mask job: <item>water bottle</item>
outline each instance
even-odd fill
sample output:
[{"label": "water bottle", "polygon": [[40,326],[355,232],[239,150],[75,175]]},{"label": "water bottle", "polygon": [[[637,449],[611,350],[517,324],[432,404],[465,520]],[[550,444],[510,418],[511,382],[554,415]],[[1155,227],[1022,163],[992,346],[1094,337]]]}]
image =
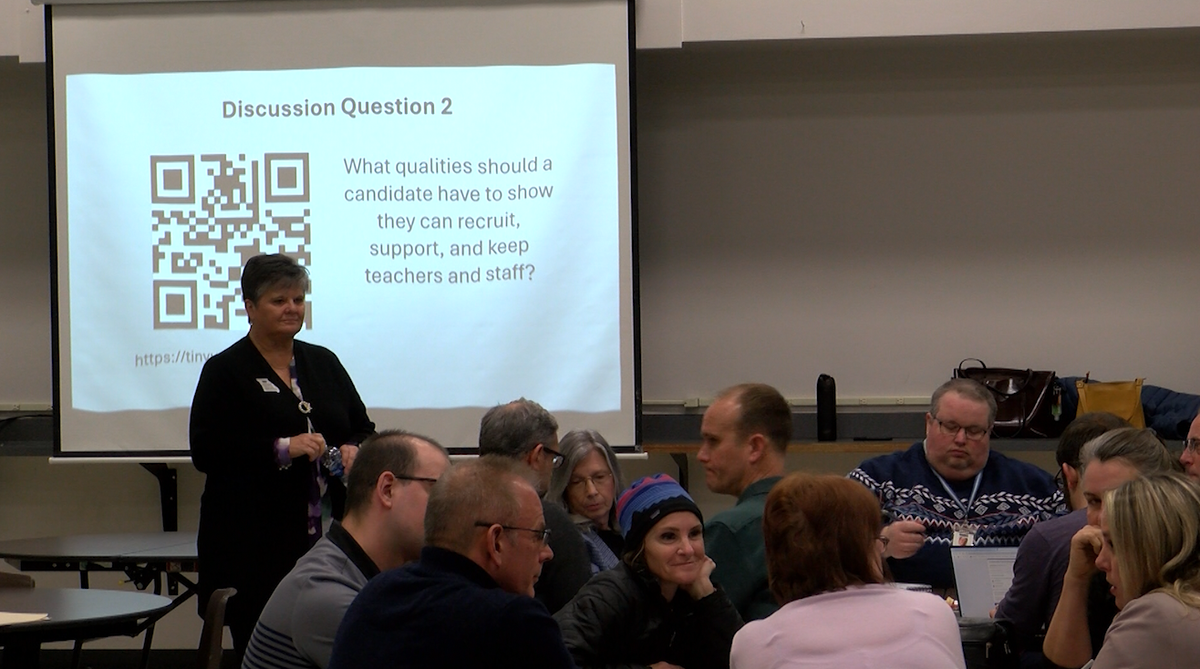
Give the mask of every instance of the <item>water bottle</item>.
[{"label": "water bottle", "polygon": [[329,474],[341,480],[344,475],[344,469],[341,452],[338,447],[329,447],[321,457],[321,463]]},{"label": "water bottle", "polygon": [[834,378],[826,374],[821,374],[818,378],[816,389],[817,407],[817,435],[818,441],[837,441],[836,409],[836,386]]}]

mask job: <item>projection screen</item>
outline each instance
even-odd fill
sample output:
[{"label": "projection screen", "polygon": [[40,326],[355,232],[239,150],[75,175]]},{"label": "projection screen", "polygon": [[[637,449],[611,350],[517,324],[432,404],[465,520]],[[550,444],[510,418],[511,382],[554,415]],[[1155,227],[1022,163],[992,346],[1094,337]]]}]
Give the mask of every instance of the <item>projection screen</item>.
[{"label": "projection screen", "polygon": [[238,278],[247,257],[279,251],[297,257],[312,275],[305,326],[296,338],[330,348],[346,367],[378,428],[402,428],[431,435],[450,447],[475,447],[480,417],[487,407],[523,396],[538,401],[558,417],[561,429],[597,428],[616,446],[637,444],[636,295],[631,99],[632,3],[627,1],[257,1],[252,2],[56,3],[46,12],[52,112],[56,456],[164,457],[186,455],[189,406],[203,362],[244,336],[248,328]]}]

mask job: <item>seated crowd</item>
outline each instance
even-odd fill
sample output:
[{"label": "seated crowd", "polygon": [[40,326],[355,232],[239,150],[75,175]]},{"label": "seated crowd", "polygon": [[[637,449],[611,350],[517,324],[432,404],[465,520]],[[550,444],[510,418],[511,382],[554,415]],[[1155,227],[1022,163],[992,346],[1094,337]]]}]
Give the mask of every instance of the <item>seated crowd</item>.
[{"label": "seated crowd", "polygon": [[[397,430],[382,431],[364,440],[347,472],[345,513],[283,579],[261,613],[241,662],[245,669],[417,667],[612,667],[776,669],[784,667],[967,667],[953,606],[939,595],[954,594],[950,546],[1019,546],[1011,589],[996,611],[997,624],[1007,626],[1027,666],[1127,667],[1154,653],[1156,667],[1194,667],[1200,657],[1200,487],[1180,471],[1200,479],[1200,417],[1194,422],[1182,459],[1175,459],[1151,430],[1132,428],[1109,414],[1084,414],[1066,428],[1056,454],[1062,489],[1047,472],[990,449],[997,405],[990,391],[972,380],[954,379],[936,389],[925,417],[925,438],[903,451],[868,459],[846,476],[785,472],[785,455],[793,431],[791,407],[775,388],[744,383],[721,392],[703,415],[698,456],[709,491],[737,498],[733,505],[707,519],[688,492],[666,474],[644,477],[625,488],[617,457],[602,435],[590,430],[569,431],[559,440],[556,418],[535,402],[521,399],[489,409],[480,424],[479,457],[454,464],[434,439]],[[893,582],[923,585],[939,594],[896,587]]]}]

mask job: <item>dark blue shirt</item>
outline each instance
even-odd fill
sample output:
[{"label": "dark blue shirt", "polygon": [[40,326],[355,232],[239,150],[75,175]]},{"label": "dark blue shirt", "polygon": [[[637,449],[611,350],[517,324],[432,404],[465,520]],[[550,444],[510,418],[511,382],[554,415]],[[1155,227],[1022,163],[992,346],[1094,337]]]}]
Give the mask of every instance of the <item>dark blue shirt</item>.
[{"label": "dark blue shirt", "polygon": [[463,555],[442,548],[424,547],[419,561],[382,573],[367,584],[346,613],[334,643],[329,669],[421,668],[440,669],[494,667],[527,667],[531,669],[572,669],[575,665],[565,646],[559,627],[541,602],[527,596],[506,592],[479,566]]}]

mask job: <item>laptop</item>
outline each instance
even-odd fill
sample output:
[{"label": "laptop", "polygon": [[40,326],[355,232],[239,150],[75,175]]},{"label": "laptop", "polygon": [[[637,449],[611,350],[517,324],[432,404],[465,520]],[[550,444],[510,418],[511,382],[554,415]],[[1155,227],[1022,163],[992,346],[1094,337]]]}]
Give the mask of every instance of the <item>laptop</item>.
[{"label": "laptop", "polygon": [[988,618],[990,612],[1002,599],[1012,584],[1013,568],[1018,548],[1014,547],[950,547],[961,615],[965,618]]}]

